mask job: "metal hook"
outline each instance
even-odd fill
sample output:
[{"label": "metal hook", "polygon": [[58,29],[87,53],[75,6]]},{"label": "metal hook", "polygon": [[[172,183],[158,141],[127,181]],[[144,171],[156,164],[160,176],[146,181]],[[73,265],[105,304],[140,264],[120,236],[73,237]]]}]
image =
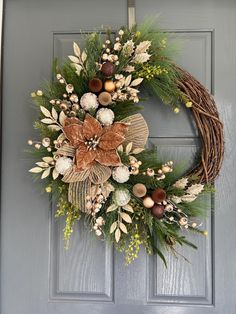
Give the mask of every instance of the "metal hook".
[{"label": "metal hook", "polygon": [[130,29],[136,24],[135,9],[135,0],[128,0],[128,28]]}]

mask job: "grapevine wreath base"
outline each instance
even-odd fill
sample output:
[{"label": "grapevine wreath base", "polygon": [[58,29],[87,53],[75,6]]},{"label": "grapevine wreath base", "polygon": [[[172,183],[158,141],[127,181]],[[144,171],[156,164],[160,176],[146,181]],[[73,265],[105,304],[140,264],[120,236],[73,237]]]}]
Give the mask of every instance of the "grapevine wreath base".
[{"label": "grapevine wreath base", "polygon": [[[109,30],[105,36],[97,32],[92,33],[85,38],[85,47],[82,52],[77,43],[73,44],[74,53],[62,66],[54,65],[56,80],[46,85],[43,91],[39,90],[31,94],[40,112],[39,118],[33,126],[40,131],[41,141],[27,141],[38,160],[35,167],[30,170],[35,176],[44,179],[46,192],[51,193],[57,202],[56,217],[65,216],[64,238],[67,246],[75,223],[81,216],[85,216],[88,224],[97,237],[111,241],[118,250],[125,253],[125,260],[128,265],[137,257],[142,244],[145,248],[148,254],[158,254],[166,264],[163,251],[166,247],[176,254],[175,244],[195,246],[187,240],[185,234],[191,231],[206,234],[201,228],[201,219],[206,213],[205,205],[201,200],[203,194],[213,191],[210,184],[218,174],[222,163],[224,149],[223,142],[223,128],[219,118],[214,99],[200,83],[186,71],[178,67],[171,59],[171,47],[167,43],[167,34],[156,30],[151,24],[145,23],[130,30],[124,27],[120,29],[116,38]],[[155,150],[144,149],[148,138],[148,126],[140,112],[140,88],[147,90],[161,99],[163,103],[170,105],[177,114],[183,104],[191,111],[202,140],[202,149],[198,164],[189,173],[182,177],[172,161],[160,161]]]}]

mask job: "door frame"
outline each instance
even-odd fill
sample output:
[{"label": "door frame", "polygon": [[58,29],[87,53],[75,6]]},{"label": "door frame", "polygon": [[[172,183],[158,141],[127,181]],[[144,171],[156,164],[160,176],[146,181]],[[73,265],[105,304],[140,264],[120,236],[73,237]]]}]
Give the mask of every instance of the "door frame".
[{"label": "door frame", "polygon": [[[4,20],[4,16],[5,0],[0,0],[0,203],[1,201],[1,187],[2,175],[1,177],[2,169],[2,109],[3,89],[3,38]],[[0,237],[0,279],[1,277],[1,243],[2,239]],[[0,234],[1,232],[1,204],[0,206]],[[1,301],[1,284],[0,286],[0,303]]]}]

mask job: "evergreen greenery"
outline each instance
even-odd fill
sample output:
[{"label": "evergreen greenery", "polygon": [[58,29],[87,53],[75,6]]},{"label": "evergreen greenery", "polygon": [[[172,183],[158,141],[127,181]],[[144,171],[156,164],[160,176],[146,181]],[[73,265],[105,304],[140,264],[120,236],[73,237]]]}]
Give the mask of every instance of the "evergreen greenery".
[{"label": "evergreen greenery", "polygon": [[[183,235],[179,224],[167,222],[167,220],[155,218],[150,209],[145,208],[141,198],[136,197],[133,192],[133,186],[137,183],[143,183],[147,189],[147,195],[151,195],[152,191],[158,188],[165,190],[169,199],[173,196],[182,197],[187,191],[173,186],[183,171],[183,167],[176,167],[173,172],[166,173],[165,179],[159,180],[155,177],[144,174],[149,168],[155,171],[162,168],[163,162],[158,160],[156,150],[147,149],[134,156],[141,162],[138,175],[130,175],[130,179],[126,183],[120,184],[112,179],[109,180],[115,189],[127,189],[132,197],[129,203],[132,207],[134,212],[130,214],[133,222],[126,225],[127,233],[123,233],[120,241],[116,243],[114,233],[110,233],[111,225],[118,219],[119,211],[106,212],[107,208],[115,201],[110,194],[97,216],[103,217],[106,223],[103,227],[103,231],[107,240],[115,244],[117,249],[125,253],[125,258],[127,265],[137,258],[141,244],[145,247],[147,254],[157,254],[167,266],[163,250],[164,248],[173,250],[175,244],[186,245],[196,248],[194,244],[190,243]],[[121,40],[122,45],[130,39],[134,41],[136,45],[144,41],[151,41],[150,53],[151,57],[147,65],[141,64],[137,65],[136,71],[132,75],[136,78],[140,77],[144,79],[142,83],[143,88],[158,96],[163,102],[176,108],[180,102],[189,102],[181,93],[176,83],[180,76],[177,68],[170,59],[174,49],[167,44],[168,38],[167,33],[155,29],[149,21],[131,30],[123,28],[124,34]],[[97,63],[101,62],[101,51],[103,51],[103,34],[93,33],[86,38],[85,49],[87,56],[85,67],[80,76],[76,74],[74,66],[69,62],[59,65],[56,59],[52,68],[55,75],[60,73],[68,84],[72,84],[75,92],[79,98],[88,91],[88,81],[95,77],[103,78],[97,67]],[[54,201],[58,204],[57,217],[65,216],[64,238],[67,246],[75,223],[82,214],[78,207],[68,202],[68,184],[64,183],[61,176],[55,180],[50,176],[44,180],[46,191],[52,193]],[[56,141],[60,132],[51,130],[41,121],[44,117],[40,110],[41,106],[51,111],[52,107],[51,100],[63,99],[65,91],[65,86],[57,81],[53,81],[43,84],[43,94],[32,93],[33,100],[39,113],[39,118],[34,124],[34,128],[38,130],[41,138],[50,138],[51,142]],[[142,110],[142,107],[131,100],[115,101],[109,107],[114,113],[116,122]],[[188,217],[206,217],[206,202],[202,197],[189,203],[185,202],[176,205]],[[49,152],[44,146],[39,149],[32,149],[31,153],[39,162],[44,156],[54,157],[55,150]],[[129,64],[130,58],[124,54],[119,53],[119,63],[116,68],[117,73],[124,73],[123,69]],[[122,163],[129,166],[129,155],[124,152],[119,152]],[[78,118],[83,121],[85,113],[81,109],[77,113]],[[205,186],[204,193],[211,193],[213,189],[209,186]],[[205,233],[197,228],[188,227],[190,231]],[[112,41],[111,31],[107,31],[107,38]],[[55,105],[55,109],[59,114],[61,110],[59,106]],[[87,222],[92,224],[93,218],[89,217]],[[36,174],[34,178],[39,179],[42,174]],[[196,178],[189,178],[192,184]],[[89,113],[94,116],[96,111]]]}]

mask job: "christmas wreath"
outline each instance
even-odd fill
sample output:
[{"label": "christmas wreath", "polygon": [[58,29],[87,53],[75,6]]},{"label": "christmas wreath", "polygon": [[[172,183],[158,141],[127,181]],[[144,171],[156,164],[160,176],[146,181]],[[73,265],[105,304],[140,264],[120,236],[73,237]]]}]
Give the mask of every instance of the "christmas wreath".
[{"label": "christmas wreath", "polygon": [[[95,32],[86,36],[83,52],[77,43],[73,44],[73,55],[62,65],[54,64],[55,80],[44,87],[44,91],[38,90],[30,94],[40,111],[39,118],[33,126],[40,132],[41,141],[28,140],[37,159],[36,166],[29,170],[38,178],[44,179],[45,191],[52,194],[57,203],[56,217],[65,216],[64,238],[67,246],[76,221],[85,216],[90,229],[96,236],[109,241],[120,251],[125,253],[125,260],[128,265],[137,257],[142,244],[148,254],[158,254],[166,264],[163,249],[167,248],[176,253],[175,244],[195,246],[187,240],[185,234],[187,230],[206,235],[207,231],[201,229],[200,217],[204,216],[206,209],[201,200],[203,194],[212,191],[211,183],[218,174],[223,158],[223,131],[214,100],[205,88],[187,72],[176,65],[170,58],[170,50],[165,32],[157,31],[149,23],[130,29],[122,27],[115,36],[109,29],[106,34]],[[176,114],[184,104],[191,112],[202,140],[201,156],[197,165],[182,178],[172,161],[160,161],[155,150],[145,149],[148,138],[148,126],[140,111],[140,88],[148,90],[174,109]]]}]

